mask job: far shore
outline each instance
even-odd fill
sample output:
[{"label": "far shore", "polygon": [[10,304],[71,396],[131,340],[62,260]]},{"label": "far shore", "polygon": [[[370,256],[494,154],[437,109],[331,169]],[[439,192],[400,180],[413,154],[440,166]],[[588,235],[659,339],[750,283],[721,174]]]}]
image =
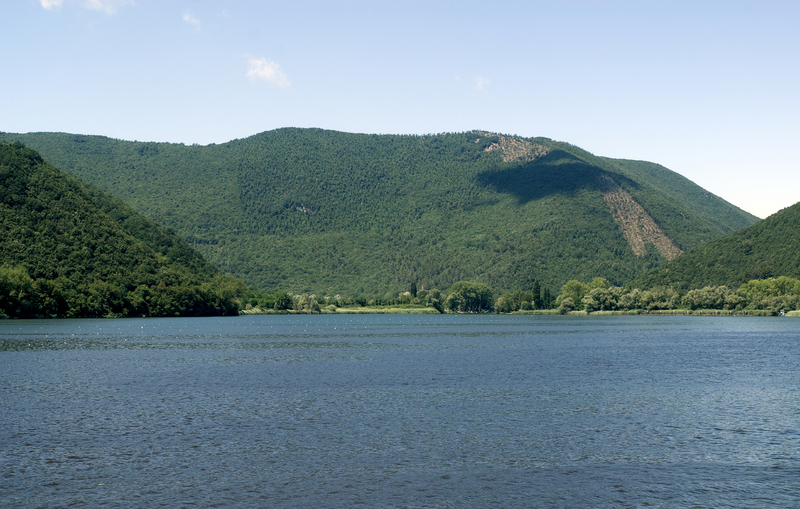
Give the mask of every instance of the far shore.
[{"label": "far shore", "polygon": [[335,310],[325,309],[310,312],[299,310],[280,310],[268,309],[264,310],[256,308],[240,311],[240,315],[260,315],[283,314],[440,314],[440,312],[434,308],[430,307],[418,308],[370,307],[358,307],[354,308],[335,308]]},{"label": "far shore", "polygon": [[[589,313],[585,311],[571,311],[565,314],[576,316],[606,316],[619,315],[623,316],[642,315],[673,316],[741,316],[759,317],[780,316],[779,314],[766,310],[697,310],[678,309],[674,310],[637,310],[615,311],[595,311]],[[240,311],[240,315],[307,314],[441,314],[435,308],[429,307],[420,308],[372,307],[357,307],[355,308],[347,308],[323,309],[311,312],[296,310],[282,310],[254,308]],[[517,311],[507,314],[514,315],[558,315],[557,310],[529,310]],[[785,317],[800,317],[800,310],[785,312]]]},{"label": "far shore", "polygon": [[[612,315],[622,315],[629,316],[633,315],[684,316],[737,316],[764,317],[781,316],[780,314],[767,310],[716,310],[712,309],[700,310],[676,309],[674,310],[633,310],[599,311],[590,312],[582,311],[569,311],[567,315],[599,316]],[[554,310],[538,310],[536,311],[517,311],[510,314],[559,314]],[[784,316],[789,317],[800,317],[800,310],[785,312]]]}]

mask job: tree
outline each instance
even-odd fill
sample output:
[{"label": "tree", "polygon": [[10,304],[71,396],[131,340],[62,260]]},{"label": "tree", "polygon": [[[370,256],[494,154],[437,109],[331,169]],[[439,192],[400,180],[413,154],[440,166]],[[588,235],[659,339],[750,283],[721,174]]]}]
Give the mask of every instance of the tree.
[{"label": "tree", "polygon": [[541,293],[541,286],[538,280],[535,280],[533,286],[532,294],[533,292],[533,298],[531,302],[533,309],[542,309],[543,305]]},{"label": "tree", "polygon": [[800,280],[783,276],[776,278],[771,278],[760,280],[752,280],[740,286],[739,293],[746,297],[748,300],[757,295],[764,297],[783,295],[800,295]]},{"label": "tree", "polygon": [[33,309],[31,300],[33,296],[34,282],[24,268],[20,267],[11,267],[6,264],[0,267],[0,317],[8,316],[13,317],[24,317],[31,316]]},{"label": "tree", "polygon": [[304,311],[310,314],[314,312],[320,312],[320,307],[315,295],[303,294],[296,298],[295,303],[295,309],[299,310]]},{"label": "tree", "polygon": [[549,288],[544,288],[542,294],[542,309],[552,309],[553,305],[554,299],[551,292]]},{"label": "tree", "polygon": [[292,308],[293,304],[292,298],[285,292],[279,290],[273,294],[274,302],[273,307],[277,310],[286,310]]},{"label": "tree", "polygon": [[583,302],[582,301],[583,297],[587,294],[590,289],[589,285],[588,285],[576,280],[570,280],[563,285],[561,293],[556,301],[560,303],[569,298],[572,302],[574,307]]},{"label": "tree", "polygon": [[575,304],[571,297],[566,297],[560,301],[560,304],[558,310],[558,314],[565,314],[575,309]]},{"label": "tree", "polygon": [[499,297],[495,303],[495,313],[509,313],[516,310],[513,304],[512,297],[507,293],[506,293]]},{"label": "tree", "polygon": [[655,287],[644,292],[641,299],[641,304],[644,309],[651,310],[670,310],[676,308],[679,298],[677,291],[672,288],[660,287]]},{"label": "tree", "polygon": [[[602,284],[591,289],[588,295],[584,296],[582,302],[586,311],[589,312],[600,310],[601,311],[613,311],[619,309],[619,303],[625,291],[620,287],[616,287],[612,286],[604,287],[606,285]],[[593,281],[593,285],[598,279],[602,279],[607,283],[607,279],[597,278]]]},{"label": "tree", "polygon": [[441,313],[445,312],[442,305],[442,299],[441,292],[437,289],[434,288],[427,292],[426,299],[426,306],[434,308]]},{"label": "tree", "polygon": [[622,295],[621,296],[618,303],[619,307],[624,310],[633,310],[642,308],[642,299],[643,293],[640,289],[636,288],[629,292]]},{"label": "tree", "polygon": [[492,307],[493,292],[491,288],[484,284],[465,281],[459,281],[451,286],[448,296],[445,302],[445,308],[453,312],[470,312],[470,313],[491,311]]},{"label": "tree", "polygon": [[592,282],[588,284],[589,290],[597,288],[603,289],[607,289],[612,286],[610,282],[605,278],[601,277],[595,277]]}]

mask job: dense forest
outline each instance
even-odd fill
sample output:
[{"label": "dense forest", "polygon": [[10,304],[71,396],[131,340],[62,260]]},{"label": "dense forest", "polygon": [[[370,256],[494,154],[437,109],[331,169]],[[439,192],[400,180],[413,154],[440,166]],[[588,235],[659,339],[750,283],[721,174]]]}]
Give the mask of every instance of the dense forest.
[{"label": "dense forest", "polygon": [[780,211],[757,223],[709,243],[697,247],[666,264],[651,271],[634,281],[632,285],[648,288],[655,286],[672,287],[680,291],[714,285],[724,285],[735,288],[751,280],[783,276],[800,279],[800,202]]},{"label": "dense forest", "polygon": [[355,308],[369,306],[371,311],[402,312],[421,311],[467,313],[627,313],[730,314],[769,316],[786,314],[800,317],[800,279],[785,274],[800,276],[800,247],[793,232],[800,231],[800,202],[758,223],[681,255],[636,281],[623,286],[616,286],[603,277],[596,277],[586,283],[573,279],[564,283],[555,299],[548,288],[535,281],[530,289],[498,292],[484,284],[461,280],[442,292],[437,289],[418,291],[416,284],[411,282],[406,292],[390,297],[367,299],[362,297],[320,296],[312,294],[294,295],[279,291],[274,294],[252,293],[246,307],[254,312],[289,310],[308,312],[353,312]]},{"label": "dense forest", "polygon": [[174,231],[224,272],[237,276],[256,291],[272,293],[278,290],[299,294],[362,296],[370,300],[395,298],[412,282],[424,291],[466,280],[509,291],[530,291],[534,282],[554,292],[569,280],[603,277],[615,285],[623,285],[679,253],[749,225],[758,219],[705,191],[679,175],[653,163],[597,157],[571,145],[542,138],[522,138],[475,131],[421,136],[351,134],[324,130],[286,128],[218,145],[199,146],[114,140],[104,137],[54,133],[23,134],[0,133],[0,139],[23,141],[60,168],[127,202],[139,213]]},{"label": "dense forest", "polygon": [[65,317],[214,315],[238,313],[238,300],[245,294],[244,284],[230,276],[223,275],[175,234],[156,225],[117,199],[58,170],[43,160],[39,154],[20,143],[0,143],[0,317],[61,316]]}]

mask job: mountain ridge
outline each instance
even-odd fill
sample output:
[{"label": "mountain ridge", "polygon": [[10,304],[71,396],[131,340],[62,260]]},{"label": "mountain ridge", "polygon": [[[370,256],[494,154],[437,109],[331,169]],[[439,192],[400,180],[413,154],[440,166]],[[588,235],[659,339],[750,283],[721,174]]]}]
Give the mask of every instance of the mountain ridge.
[{"label": "mountain ridge", "polygon": [[[59,167],[130,203],[137,211],[174,230],[224,271],[239,276],[254,288],[305,292],[389,294],[415,280],[422,288],[445,287],[461,279],[472,279],[502,289],[528,288],[535,279],[555,290],[568,279],[605,277],[616,284],[625,283],[673,255],[753,223],[756,218],[701,189],[687,179],[656,164],[598,157],[567,143],[541,138],[524,138],[481,131],[432,135],[366,135],[316,129],[283,128],[216,145],[196,146],[135,142],[63,133],[1,134],[0,139],[19,139],[33,146]],[[635,231],[664,234],[661,240],[641,234],[632,243],[618,224],[627,222],[620,211],[617,220],[607,198],[611,193],[641,207],[628,218]]]}]

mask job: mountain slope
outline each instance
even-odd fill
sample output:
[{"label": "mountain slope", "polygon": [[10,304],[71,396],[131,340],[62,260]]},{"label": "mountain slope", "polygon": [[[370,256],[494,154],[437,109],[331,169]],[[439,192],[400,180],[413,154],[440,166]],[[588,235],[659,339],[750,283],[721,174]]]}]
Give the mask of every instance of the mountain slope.
[{"label": "mountain slope", "polygon": [[758,218],[736,207],[698,186],[686,178],[660,165],[648,161],[618,160],[608,160],[628,173],[635,174],[640,181],[678,203],[685,208],[725,233],[729,233],[751,225]]},{"label": "mountain slope", "polygon": [[800,278],[800,238],[797,234],[800,230],[800,203],[784,209],[753,225],[691,250],[668,263],[644,275],[632,284],[644,288],[656,286],[671,286],[684,291],[695,288],[723,285],[736,288],[749,280],[783,276]]},{"label": "mountain slope", "polygon": [[[414,280],[421,288],[446,287],[460,279],[471,279],[501,289],[526,289],[536,280],[555,290],[570,278],[589,280],[599,275],[621,285],[680,252],[752,223],[757,219],[714,196],[710,205],[697,198],[708,193],[660,166],[597,157],[571,145],[542,138],[521,138],[477,131],[423,136],[368,135],[289,127],[218,145],[198,146],[132,142],[60,133],[2,134],[0,138],[21,140],[40,151],[55,164],[121,199],[156,222],[174,229],[222,270],[239,276],[256,289],[306,292],[378,294],[396,292]],[[660,190],[678,184],[685,186],[671,195]]]},{"label": "mountain slope", "polygon": [[218,314],[234,312],[236,308],[230,297],[224,297],[207,285],[213,278],[230,287],[231,281],[224,282],[217,269],[208,263],[179,238],[163,230],[119,201],[62,173],[42,159],[39,154],[19,143],[11,144],[0,142],[0,316],[100,316],[108,314],[137,314],[160,315]]}]

